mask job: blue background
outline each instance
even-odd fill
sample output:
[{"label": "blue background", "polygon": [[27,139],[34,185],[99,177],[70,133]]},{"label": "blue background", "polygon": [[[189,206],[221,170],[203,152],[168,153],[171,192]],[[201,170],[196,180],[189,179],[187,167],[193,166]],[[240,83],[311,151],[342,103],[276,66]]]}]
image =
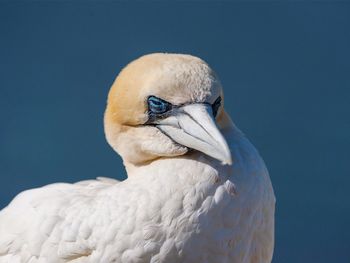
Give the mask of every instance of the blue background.
[{"label": "blue background", "polygon": [[102,2],[47,2],[1,2],[0,10],[0,207],[4,206],[20,191],[58,181],[72,182],[99,176],[126,178],[121,160],[105,142],[102,119],[108,90],[118,72],[125,64],[143,54],[162,51],[194,54],[206,60],[219,73],[226,92],[226,106],[233,119],[259,149],[269,168],[277,198],[275,263],[322,262],[350,262],[350,175],[349,162],[350,136],[350,4],[343,2],[332,3],[323,1],[286,3],[271,2],[223,2],[219,3],[201,2],[150,3]]}]

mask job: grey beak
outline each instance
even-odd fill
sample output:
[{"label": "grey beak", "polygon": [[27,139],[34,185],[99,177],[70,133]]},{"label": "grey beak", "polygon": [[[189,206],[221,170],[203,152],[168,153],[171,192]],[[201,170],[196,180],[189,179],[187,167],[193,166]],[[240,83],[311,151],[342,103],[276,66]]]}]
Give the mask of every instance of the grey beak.
[{"label": "grey beak", "polygon": [[199,104],[192,104],[181,107],[176,114],[168,117],[162,120],[157,121],[157,127],[163,132],[176,142],[187,147],[197,150],[222,162],[222,164],[226,164],[231,165],[232,163],[231,152],[225,139],[217,127],[212,113],[212,109],[210,105],[197,103]]}]

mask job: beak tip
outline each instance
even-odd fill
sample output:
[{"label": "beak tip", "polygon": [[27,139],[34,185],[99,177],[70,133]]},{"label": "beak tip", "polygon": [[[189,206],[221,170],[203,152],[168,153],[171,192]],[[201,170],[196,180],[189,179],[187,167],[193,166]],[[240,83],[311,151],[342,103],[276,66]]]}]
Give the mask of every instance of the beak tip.
[{"label": "beak tip", "polygon": [[226,160],[222,162],[222,165],[226,165],[231,166],[232,165],[232,161],[230,160]]},{"label": "beak tip", "polygon": [[221,165],[227,165],[231,166],[233,163],[231,155],[227,156],[227,157],[223,159],[221,163],[223,164]]}]

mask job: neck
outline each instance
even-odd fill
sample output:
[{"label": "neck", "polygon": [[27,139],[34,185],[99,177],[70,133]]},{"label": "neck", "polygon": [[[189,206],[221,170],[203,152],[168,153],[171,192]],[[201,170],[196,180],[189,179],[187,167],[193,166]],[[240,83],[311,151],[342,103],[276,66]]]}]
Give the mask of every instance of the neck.
[{"label": "neck", "polygon": [[182,156],[170,158],[160,158],[151,162],[146,165],[136,165],[125,162],[125,165],[129,179],[137,179],[154,181],[162,181],[166,185],[171,185],[175,188],[175,185],[182,186],[190,186],[203,182],[209,182],[211,185],[227,179],[231,173],[232,167],[227,165],[223,165],[219,162],[199,152],[195,151]]},{"label": "neck", "polygon": [[206,181],[211,180],[215,181],[222,180],[226,180],[232,173],[232,169],[240,165],[241,159],[237,150],[240,147],[235,147],[236,143],[239,143],[241,134],[235,134],[228,131],[227,138],[231,140],[232,154],[235,159],[233,160],[234,164],[233,166],[227,165],[222,165],[221,162],[210,157],[199,151],[191,151],[187,154],[175,157],[163,157],[147,162],[139,163],[137,164],[124,160],[124,164],[129,178],[133,177],[158,174],[158,176],[173,177],[181,181]]},{"label": "neck", "polygon": [[[242,158],[240,158],[240,148],[245,146],[240,144],[244,136],[227,115],[224,113],[219,117],[220,119],[219,126],[222,133],[226,139],[230,146],[234,164],[233,166],[223,165],[218,161],[198,151],[192,151],[183,155],[175,157],[161,157],[150,161],[137,163],[124,159],[124,163],[128,177],[143,176],[150,174],[150,175],[161,173],[160,176],[170,177],[171,176],[176,177],[180,180],[184,179],[192,181],[212,180],[217,181],[219,176],[221,181],[222,180],[228,177],[232,172],[235,167],[239,167],[242,163]],[[181,178],[183,174],[186,178]]]}]

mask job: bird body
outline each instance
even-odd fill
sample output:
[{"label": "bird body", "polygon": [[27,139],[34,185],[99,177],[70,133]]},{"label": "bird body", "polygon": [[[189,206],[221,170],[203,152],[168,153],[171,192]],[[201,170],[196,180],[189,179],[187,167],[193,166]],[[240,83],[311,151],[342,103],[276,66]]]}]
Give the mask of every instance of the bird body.
[{"label": "bird body", "polygon": [[[209,120],[198,121],[200,127],[207,127],[205,134],[197,127],[195,140],[200,141],[196,144],[186,136],[194,133],[185,127],[194,127],[191,122],[204,115],[208,107],[204,102],[196,106],[178,103],[181,107],[181,111],[172,106],[172,113],[166,116],[147,118],[154,119],[151,126],[135,126],[108,121],[116,117],[114,109],[107,107],[105,118],[106,135],[109,142],[122,155],[128,175],[127,179],[121,182],[106,178],[85,181],[74,184],[58,183],[20,193],[7,207],[0,212],[0,263],[31,262],[105,262],[140,263],[153,262],[200,262],[271,263],[274,240],[274,208],[275,198],[267,170],[263,161],[254,147],[221,109],[216,119],[220,126],[220,137],[210,138],[204,137],[215,133]],[[123,141],[130,136],[142,136],[142,144],[137,144],[137,139],[129,143],[129,154]],[[149,110],[160,105],[156,100],[148,104]],[[157,138],[162,145],[151,144],[151,138]],[[219,146],[229,149],[230,154],[217,150]],[[176,130],[179,125],[186,134],[185,138]],[[207,138],[211,145],[203,145],[203,138]],[[223,165],[224,162],[229,163],[232,155],[233,165]],[[110,92],[109,105],[114,105],[112,97]],[[168,153],[158,154],[167,148]],[[142,129],[142,135],[138,134],[137,129]],[[170,55],[154,55],[163,58]],[[197,91],[195,98],[201,97]],[[204,83],[198,82],[202,88]],[[130,110],[126,106],[122,110]],[[212,89],[213,83],[208,84]],[[174,116],[179,120],[174,121]]]}]

